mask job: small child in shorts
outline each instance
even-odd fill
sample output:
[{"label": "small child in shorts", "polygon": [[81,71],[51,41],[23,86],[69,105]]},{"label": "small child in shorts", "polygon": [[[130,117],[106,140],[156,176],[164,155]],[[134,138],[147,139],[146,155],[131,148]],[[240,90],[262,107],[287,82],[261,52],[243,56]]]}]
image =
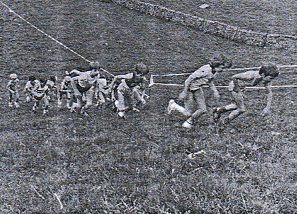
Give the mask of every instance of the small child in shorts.
[{"label": "small child in shorts", "polygon": [[20,107],[19,102],[19,80],[17,74],[14,73],[9,75],[10,79],[7,85],[7,88],[9,92],[9,107],[11,108],[15,106],[17,108],[19,108]]},{"label": "small child in shorts", "polygon": [[66,75],[61,83],[61,84],[58,90],[58,108],[61,108],[62,106],[62,101],[64,94],[66,97],[66,105],[69,110],[71,109],[71,100],[73,97],[73,90],[71,84],[71,79],[70,75]]},{"label": "small child in shorts", "polygon": [[228,58],[222,54],[221,54],[212,58],[209,63],[201,67],[193,73],[186,79],[184,88],[179,97],[184,103],[184,107],[176,103],[173,99],[169,101],[168,108],[167,107],[168,114],[171,114],[173,110],[179,112],[188,118],[182,125],[183,128],[191,129],[194,123],[199,117],[207,112],[206,100],[204,95],[203,86],[208,85],[212,91],[216,100],[219,100],[220,96],[218,91],[214,83],[214,78],[216,77],[217,73],[222,72],[224,68],[229,68],[232,64],[232,60]]},{"label": "small child in shorts", "polygon": [[47,84],[45,83],[47,82],[45,78],[40,78],[40,83],[39,87],[32,91],[32,95],[34,103],[32,110],[34,112],[38,111],[37,110],[40,106],[40,105],[42,101],[44,105],[43,108],[43,113],[44,115],[48,113],[49,106],[48,91],[49,89]]},{"label": "small child in shorts", "polygon": [[114,87],[118,82],[119,84],[117,88],[116,88],[116,92],[117,100],[115,100],[115,105],[117,109],[119,118],[124,118],[125,116],[125,112],[130,109],[133,109],[133,111],[139,111],[138,107],[136,106],[140,103],[146,104],[144,103],[146,102],[144,98],[141,94],[141,89],[143,85],[146,80],[145,75],[149,73],[149,69],[148,66],[143,63],[138,63],[135,67],[134,71],[130,73],[115,76],[111,83],[110,83],[108,91],[111,92],[115,90]]},{"label": "small child in shorts", "polygon": [[72,76],[71,80],[71,84],[76,102],[73,103],[71,108],[71,112],[75,112],[77,108],[83,116],[84,115],[88,116],[87,110],[92,106],[93,99],[96,86],[99,75],[99,72],[100,66],[99,62],[90,62],[90,64],[91,70],[83,72],[79,71],[75,69],[70,72],[70,76]]},{"label": "small child in shorts", "polygon": [[30,75],[28,80],[23,91],[24,91],[26,99],[26,102],[30,102],[31,101],[33,97],[32,96],[32,92],[36,90],[36,89],[40,87],[40,84],[39,79],[38,81],[34,75]]},{"label": "small child in shorts", "polygon": [[272,100],[272,90],[271,88],[272,84],[272,80],[279,75],[279,71],[276,65],[270,63],[261,65],[260,70],[253,70],[233,75],[228,88],[230,92],[233,99],[232,103],[228,105],[214,108],[213,110],[214,122],[218,122],[220,118],[223,113],[231,111],[231,112],[227,117],[220,121],[220,125],[224,125],[228,123],[236,118],[240,115],[246,112],[246,108],[244,104],[244,99],[243,92],[245,87],[250,86],[255,86],[261,84],[262,82],[267,92],[267,103],[264,109],[261,114],[264,116],[270,113],[270,111]]}]

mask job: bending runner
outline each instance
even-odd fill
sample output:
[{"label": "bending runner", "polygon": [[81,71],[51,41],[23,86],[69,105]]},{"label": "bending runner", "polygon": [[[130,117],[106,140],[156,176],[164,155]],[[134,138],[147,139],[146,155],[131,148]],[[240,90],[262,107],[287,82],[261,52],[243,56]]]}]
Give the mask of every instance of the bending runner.
[{"label": "bending runner", "polygon": [[57,77],[53,76],[49,76],[51,77],[47,80],[46,84],[48,87],[49,88],[48,93],[48,97],[49,101],[53,101],[57,96],[57,87],[56,83],[57,81]]},{"label": "bending runner", "polygon": [[27,82],[25,86],[24,91],[26,98],[26,102],[30,102],[33,98],[32,96],[32,92],[36,90],[36,89],[40,87],[40,84],[39,79],[38,81],[34,75],[30,75],[32,76],[29,76],[29,80]]},{"label": "bending runner", "polygon": [[69,110],[71,109],[71,105],[70,104],[73,97],[73,89],[71,83],[71,78],[69,74],[67,75],[66,75],[61,83],[60,87],[59,87],[57,95],[58,99],[58,108],[61,108],[62,106],[62,100],[65,94],[66,98],[66,105]]},{"label": "bending runner", "polygon": [[117,100],[115,101],[115,105],[118,112],[118,116],[121,118],[125,118],[125,111],[132,109],[135,111],[139,111],[139,109],[137,108],[140,103],[144,104],[146,103],[143,93],[140,91],[143,89],[143,85],[146,80],[145,75],[149,73],[149,70],[147,66],[143,63],[140,63],[136,64],[135,69],[133,72],[127,74],[115,76],[109,86],[108,92],[111,92],[113,90],[115,83],[121,81],[116,89]]},{"label": "bending runner", "polygon": [[229,116],[220,121],[220,125],[224,125],[228,123],[240,115],[246,112],[246,108],[244,104],[244,100],[243,91],[246,86],[255,86],[263,83],[267,92],[267,104],[261,114],[264,116],[270,113],[270,111],[272,100],[272,91],[271,87],[273,79],[279,75],[279,71],[276,65],[270,63],[268,64],[263,64],[259,70],[252,70],[237,74],[232,76],[232,80],[229,84],[229,90],[233,99],[232,103],[228,105],[221,107],[217,107],[213,109],[214,119],[216,123],[220,120],[221,114],[230,111],[232,112],[229,115]]},{"label": "bending runner", "polygon": [[48,94],[47,96],[48,92],[49,89],[47,84],[45,83],[47,82],[46,79],[42,78],[40,78],[40,83],[38,87],[39,88],[34,88],[34,90],[32,90],[31,95],[33,98],[34,104],[32,110],[34,112],[36,112],[39,107],[41,102],[43,102],[44,106],[43,107],[43,113],[44,115],[48,113],[49,103]]},{"label": "bending runner", "polygon": [[[70,72],[70,76],[72,76],[71,81],[71,86],[72,86],[76,103],[73,103],[71,108],[71,112],[75,112],[77,108],[78,109],[79,109],[81,114],[88,115],[86,111],[92,104],[93,97],[94,95],[95,89],[99,75],[100,64],[97,62],[91,62],[90,65],[92,69],[92,70],[84,72],[78,71],[79,70],[74,70]],[[84,100],[85,99],[86,104],[84,105],[83,106]]]},{"label": "bending runner", "polygon": [[106,94],[108,94],[106,89],[105,89],[107,85],[107,80],[104,78],[98,78],[97,83],[95,90],[95,99],[97,102],[96,101],[96,106],[102,107],[106,102]]},{"label": "bending runner", "polygon": [[213,92],[216,99],[219,100],[220,96],[216,87],[213,81],[217,73],[223,71],[224,68],[230,68],[232,64],[232,61],[223,55],[218,55],[220,56],[215,57],[207,64],[201,67],[193,73],[186,79],[185,84],[183,91],[179,94],[179,99],[183,100],[185,107],[178,105],[173,99],[169,101],[169,104],[167,110],[169,115],[173,111],[177,111],[181,113],[185,116],[189,117],[182,125],[182,127],[190,129],[193,127],[194,120],[198,118],[203,114],[207,112],[207,108],[203,90],[201,86],[208,85]]}]

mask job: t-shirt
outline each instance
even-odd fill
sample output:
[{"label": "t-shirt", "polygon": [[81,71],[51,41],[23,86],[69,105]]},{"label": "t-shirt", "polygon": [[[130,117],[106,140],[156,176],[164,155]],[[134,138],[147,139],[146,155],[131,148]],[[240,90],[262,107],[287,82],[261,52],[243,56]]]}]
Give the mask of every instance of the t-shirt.
[{"label": "t-shirt", "polygon": [[83,93],[84,92],[88,90],[93,86],[95,86],[97,81],[99,72],[92,71],[88,71],[86,72],[80,72],[79,76],[76,76],[72,78],[72,80],[75,84],[75,86],[79,91]]},{"label": "t-shirt", "polygon": [[46,95],[48,91],[49,90],[48,85],[44,84],[46,85],[41,86],[43,85],[39,85],[39,87],[32,91],[32,93],[33,97],[37,100],[41,100],[42,98],[46,97]]},{"label": "t-shirt", "polygon": [[189,88],[192,92],[192,90],[196,90],[200,88],[201,86],[206,85],[214,78],[215,74],[212,73],[212,69],[209,64],[208,64],[201,67],[189,76],[188,79],[190,78],[193,80],[190,82],[190,86]]},{"label": "t-shirt", "polygon": [[31,91],[35,90],[40,87],[40,82],[38,80],[34,80],[34,84],[33,85],[31,81],[28,81],[25,86],[24,91],[33,92]]},{"label": "t-shirt", "polygon": [[10,90],[15,91],[17,90],[17,85],[19,81],[19,79],[14,79],[16,80],[11,80],[9,81],[7,86]]},{"label": "t-shirt", "polygon": [[125,80],[126,83],[129,88],[133,88],[133,87],[141,85],[143,82],[144,78],[133,74],[132,78],[126,79]]}]

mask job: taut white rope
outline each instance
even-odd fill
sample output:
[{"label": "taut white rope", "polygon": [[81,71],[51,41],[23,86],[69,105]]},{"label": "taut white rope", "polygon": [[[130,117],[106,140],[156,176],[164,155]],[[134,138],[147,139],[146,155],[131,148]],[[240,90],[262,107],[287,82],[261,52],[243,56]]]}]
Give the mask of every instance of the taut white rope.
[{"label": "taut white rope", "polygon": [[[76,52],[59,41],[53,37],[37,27],[28,21],[20,15],[18,14],[14,11],[7,5],[1,1],[0,1],[2,5],[6,7],[9,11],[10,12],[12,13],[28,24],[35,29],[49,38],[54,41],[68,50],[81,58],[87,62],[90,63],[91,61],[87,59],[83,56]],[[101,69],[102,71],[107,73],[112,76],[114,76],[113,74],[106,70],[102,68]]]},{"label": "taut white rope", "polygon": [[[256,70],[261,68],[259,67],[248,67],[246,68],[236,68],[228,69],[224,69],[224,71],[241,71]],[[176,76],[184,76],[192,74],[187,72],[188,73],[183,73],[167,74],[156,74],[152,76],[155,76],[165,77]],[[297,68],[297,65],[281,65],[277,66],[279,69],[286,68]]]},{"label": "taut white rope", "polygon": [[[193,73],[178,73],[174,74],[159,74],[151,75],[150,80],[149,87],[153,86],[154,85],[173,86],[181,87],[185,85],[182,84],[168,83],[158,83],[154,82],[154,77],[165,77],[180,76],[184,76],[192,74]],[[256,70],[261,68],[259,67],[251,67],[247,68],[241,68],[225,69],[225,71],[241,71]],[[272,86],[272,88],[297,88],[297,85],[280,85],[278,86]],[[277,66],[279,69],[286,68],[297,68],[297,65],[281,65]],[[264,87],[245,87],[248,89],[264,89]],[[226,88],[229,86],[216,86],[219,88]],[[283,73],[285,73],[284,71]]]},{"label": "taut white rope", "polygon": [[[154,84],[150,84],[150,86],[156,85],[171,86],[183,87],[185,85],[181,84],[167,83],[152,83]],[[276,85],[274,86],[270,86],[273,88],[279,89],[290,88],[297,88],[297,85]],[[257,90],[258,89],[265,89],[265,87],[245,87],[245,89],[250,89],[254,90],[253,89]],[[228,88],[228,86],[215,86],[218,88]],[[206,88],[209,86],[202,86]]]},{"label": "taut white rope", "polygon": [[34,28],[38,31],[54,41],[65,48],[71,52],[75,54],[81,58],[88,62],[92,62],[91,61],[87,59],[73,50],[68,47],[56,39],[51,36],[34,25],[28,21],[20,15],[18,14],[14,11],[7,5],[1,1],[1,4],[5,6],[9,11],[10,12],[12,13],[28,24],[32,27]]}]

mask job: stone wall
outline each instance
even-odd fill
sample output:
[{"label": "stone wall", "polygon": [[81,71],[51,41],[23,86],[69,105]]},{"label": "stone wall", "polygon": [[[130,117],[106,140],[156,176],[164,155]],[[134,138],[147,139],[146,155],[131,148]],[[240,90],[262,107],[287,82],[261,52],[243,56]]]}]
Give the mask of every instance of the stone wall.
[{"label": "stone wall", "polygon": [[223,38],[229,39],[233,41],[244,43],[249,45],[262,46],[274,46],[278,48],[296,48],[297,37],[292,36],[288,35],[274,34],[269,34],[246,30],[231,26],[221,22],[208,20],[192,15],[169,9],[165,7],[148,3],[143,2],[136,0],[110,0],[110,1],[128,8],[134,10],[169,21],[175,22],[210,34],[219,36]]}]

